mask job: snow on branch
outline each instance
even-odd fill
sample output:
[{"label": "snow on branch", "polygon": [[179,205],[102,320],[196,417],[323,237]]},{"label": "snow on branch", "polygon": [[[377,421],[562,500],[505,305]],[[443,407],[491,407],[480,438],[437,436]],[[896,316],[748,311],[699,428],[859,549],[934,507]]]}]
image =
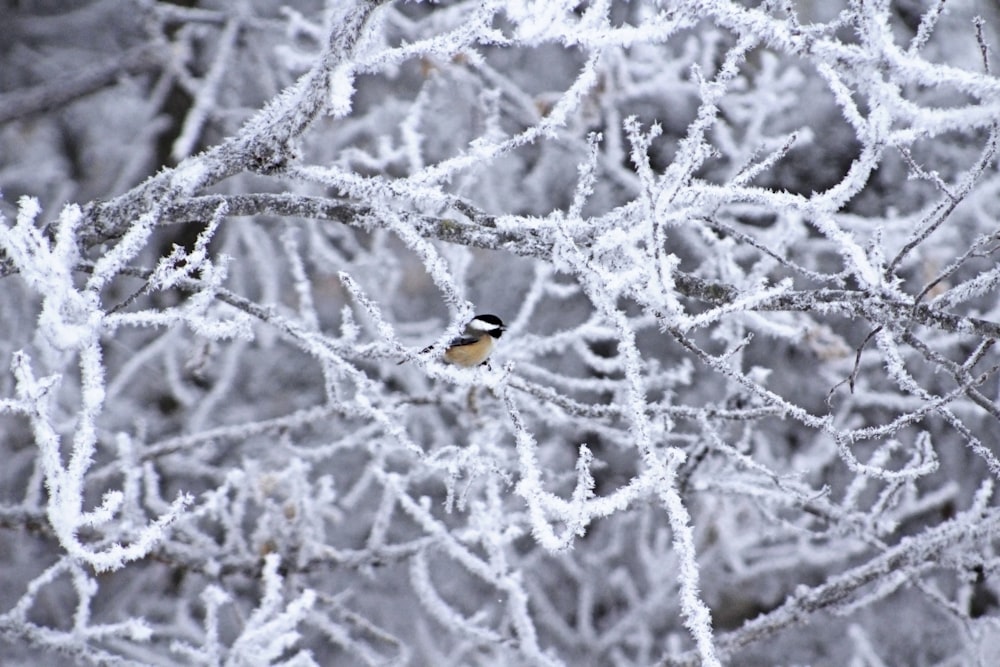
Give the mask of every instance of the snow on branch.
[{"label": "snow on branch", "polygon": [[[1000,601],[993,489],[1000,471],[1000,316],[997,44],[1000,10],[972,2],[616,2],[350,0],[290,9],[265,0],[193,7],[135,1],[40,12],[29,3],[9,11],[9,32],[33,47],[5,52],[8,92],[0,93],[0,355],[0,529],[4,534],[0,642],[25,665],[63,657],[82,664],[817,664],[980,664],[996,644]],[[447,364],[443,348],[476,340],[475,315],[500,317],[488,361],[471,369]]]}]

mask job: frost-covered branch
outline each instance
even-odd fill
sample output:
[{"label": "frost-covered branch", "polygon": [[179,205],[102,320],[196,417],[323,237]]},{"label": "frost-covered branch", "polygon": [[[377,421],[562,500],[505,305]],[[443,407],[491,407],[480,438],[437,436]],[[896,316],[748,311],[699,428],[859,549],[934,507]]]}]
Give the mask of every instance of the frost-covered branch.
[{"label": "frost-covered branch", "polygon": [[[285,6],[265,1],[176,5],[135,0],[45,11],[25,2],[6,12],[0,99],[0,358],[0,529],[4,534],[0,637],[12,660],[34,665],[57,656],[83,664],[821,664],[989,664],[1000,617],[993,490],[1000,467],[996,433],[1000,412],[997,129],[1000,92],[994,60],[1000,12],[973,2],[522,2],[358,0]],[[441,354],[474,315],[491,313],[507,325],[485,366],[449,366]]]}]

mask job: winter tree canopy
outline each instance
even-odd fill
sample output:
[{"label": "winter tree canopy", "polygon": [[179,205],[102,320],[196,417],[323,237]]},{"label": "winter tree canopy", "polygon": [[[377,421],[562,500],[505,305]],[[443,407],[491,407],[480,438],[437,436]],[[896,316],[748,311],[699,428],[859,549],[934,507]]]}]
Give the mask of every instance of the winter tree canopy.
[{"label": "winter tree canopy", "polygon": [[[3,664],[308,665],[995,665],[1000,658],[1000,375],[1000,172],[1000,8],[986,0],[305,0],[285,3],[266,0],[21,0],[0,6],[0,650]],[[497,314],[508,326],[488,364],[467,369],[443,363],[439,351],[476,313]]]}]

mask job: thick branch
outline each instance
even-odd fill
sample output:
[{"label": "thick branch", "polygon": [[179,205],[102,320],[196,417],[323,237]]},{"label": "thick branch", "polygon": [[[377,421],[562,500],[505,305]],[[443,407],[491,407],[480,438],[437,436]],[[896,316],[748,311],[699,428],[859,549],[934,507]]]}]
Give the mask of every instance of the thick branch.
[{"label": "thick branch", "polygon": [[[936,329],[991,338],[1000,338],[1000,324],[986,320],[949,313],[924,305],[892,300],[870,292],[839,289],[786,291],[756,304],[753,309],[764,311],[797,311],[815,313],[833,313],[883,324],[918,324]],[[346,201],[294,195],[261,193],[244,195],[215,195],[192,198],[169,207],[165,213],[167,219],[178,222],[208,219],[224,202],[230,215],[265,215],[290,216],[334,221],[368,230],[388,227],[370,207]],[[400,212],[401,217],[422,236],[473,247],[506,251],[522,256],[551,260],[555,237],[537,229],[503,230],[490,217],[475,213],[474,221]],[[719,306],[729,304],[741,294],[734,285],[704,279],[678,270],[674,275],[675,286],[683,296]]]},{"label": "thick branch", "polygon": [[110,201],[88,205],[85,212],[90,224],[83,241],[89,246],[119,236],[139,217],[150,213],[160,218],[164,209],[176,198],[190,195],[241,171],[271,172],[281,168],[287,161],[290,154],[289,143],[304,132],[325,109],[329,98],[332,69],[348,61],[356,46],[364,27],[374,10],[386,0],[361,0],[339,25],[331,27],[326,48],[314,67],[252,118],[236,136],[205,152],[184,161],[174,169],[163,171],[127,193]]},{"label": "thick branch", "polygon": [[[908,538],[867,562],[829,579],[824,584],[790,595],[782,605],[771,611],[745,623],[742,627],[719,638],[718,643],[720,654],[729,658],[738,650],[766,638],[783,629],[809,622],[816,613],[833,611],[846,604],[863,588],[875,582],[884,581],[891,575],[938,565],[946,551],[954,548],[960,551],[962,546],[991,535],[1000,524],[1000,515],[993,513],[977,521],[967,519],[955,520],[933,529],[928,530],[918,538]],[[698,655],[692,651],[679,658],[668,658],[660,663],[661,667],[698,664]]]}]

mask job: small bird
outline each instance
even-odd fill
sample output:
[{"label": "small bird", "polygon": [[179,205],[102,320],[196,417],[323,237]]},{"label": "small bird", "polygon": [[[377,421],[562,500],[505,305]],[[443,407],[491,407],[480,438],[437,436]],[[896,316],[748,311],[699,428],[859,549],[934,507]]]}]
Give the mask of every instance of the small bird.
[{"label": "small bird", "polygon": [[[450,340],[443,353],[443,357],[446,362],[465,368],[477,366],[484,363],[490,355],[494,346],[494,339],[499,339],[506,328],[501,319],[493,314],[477,315],[471,320],[467,324],[462,335]],[[421,350],[421,354],[431,351],[433,346]]]},{"label": "small bird", "polygon": [[491,353],[494,346],[494,339],[499,339],[506,328],[500,318],[492,314],[476,315],[466,326],[462,335],[451,340],[445,350],[443,357],[448,362],[463,367],[470,367],[477,366],[485,362]]}]

